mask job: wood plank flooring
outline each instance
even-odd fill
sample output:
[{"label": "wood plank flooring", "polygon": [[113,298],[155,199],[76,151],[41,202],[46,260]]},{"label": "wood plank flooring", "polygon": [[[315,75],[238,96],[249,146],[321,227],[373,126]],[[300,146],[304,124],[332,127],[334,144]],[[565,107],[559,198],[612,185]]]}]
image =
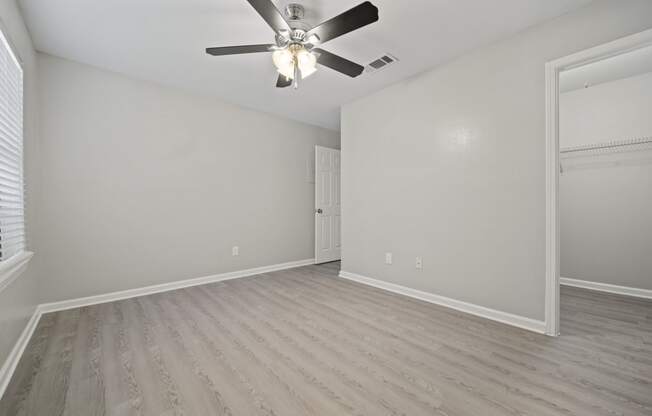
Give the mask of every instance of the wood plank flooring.
[{"label": "wood plank flooring", "polygon": [[566,287],[562,288],[562,337],[550,338],[338,278],[339,263],[305,267],[44,315],[0,403],[0,415],[239,415],[542,415],[652,415],[652,302]]}]

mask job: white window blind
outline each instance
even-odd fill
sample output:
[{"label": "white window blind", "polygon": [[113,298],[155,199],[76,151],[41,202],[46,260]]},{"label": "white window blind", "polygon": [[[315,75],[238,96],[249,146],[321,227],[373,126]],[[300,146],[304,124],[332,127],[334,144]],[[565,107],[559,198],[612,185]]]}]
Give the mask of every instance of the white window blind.
[{"label": "white window blind", "polygon": [[25,243],[23,177],[23,72],[20,64],[3,33],[0,30],[0,262],[24,251]]}]

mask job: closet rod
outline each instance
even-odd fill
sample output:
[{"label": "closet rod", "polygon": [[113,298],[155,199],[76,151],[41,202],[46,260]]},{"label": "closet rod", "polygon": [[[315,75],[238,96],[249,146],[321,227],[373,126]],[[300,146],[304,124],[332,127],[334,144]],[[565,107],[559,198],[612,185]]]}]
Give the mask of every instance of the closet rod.
[{"label": "closet rod", "polygon": [[598,144],[580,146],[562,149],[559,150],[561,154],[576,152],[595,150],[615,148],[628,146],[645,144],[652,143],[652,137],[643,137],[643,138],[614,142]]}]

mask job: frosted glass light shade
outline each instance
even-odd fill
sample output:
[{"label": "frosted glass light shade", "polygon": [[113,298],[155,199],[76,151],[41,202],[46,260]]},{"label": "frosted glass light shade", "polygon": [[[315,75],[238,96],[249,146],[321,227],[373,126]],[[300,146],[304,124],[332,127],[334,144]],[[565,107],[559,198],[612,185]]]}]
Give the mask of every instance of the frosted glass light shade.
[{"label": "frosted glass light shade", "polygon": [[306,78],[312,74],[316,71],[316,57],[311,53],[305,49],[301,49],[297,54],[297,59],[298,65],[302,75],[302,78]]},{"label": "frosted glass light shade", "polygon": [[302,46],[300,50],[296,50],[285,49],[274,51],[272,55],[273,62],[278,72],[288,79],[294,79],[294,66],[297,65],[301,73],[301,78],[305,78],[316,72],[316,57]]},{"label": "frosted glass light shade", "polygon": [[287,49],[281,49],[273,52],[272,56],[273,62],[279,73],[283,75],[288,79],[292,79],[294,75],[294,58],[291,52]]}]

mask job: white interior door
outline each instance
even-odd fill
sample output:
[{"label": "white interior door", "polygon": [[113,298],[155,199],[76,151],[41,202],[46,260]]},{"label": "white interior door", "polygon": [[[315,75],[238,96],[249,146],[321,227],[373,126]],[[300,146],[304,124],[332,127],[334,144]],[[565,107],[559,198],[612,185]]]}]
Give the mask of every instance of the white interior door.
[{"label": "white interior door", "polygon": [[340,183],[340,150],[316,146],[315,151],[315,256],[315,263],[322,263],[341,259],[341,240],[340,236],[341,222]]}]

